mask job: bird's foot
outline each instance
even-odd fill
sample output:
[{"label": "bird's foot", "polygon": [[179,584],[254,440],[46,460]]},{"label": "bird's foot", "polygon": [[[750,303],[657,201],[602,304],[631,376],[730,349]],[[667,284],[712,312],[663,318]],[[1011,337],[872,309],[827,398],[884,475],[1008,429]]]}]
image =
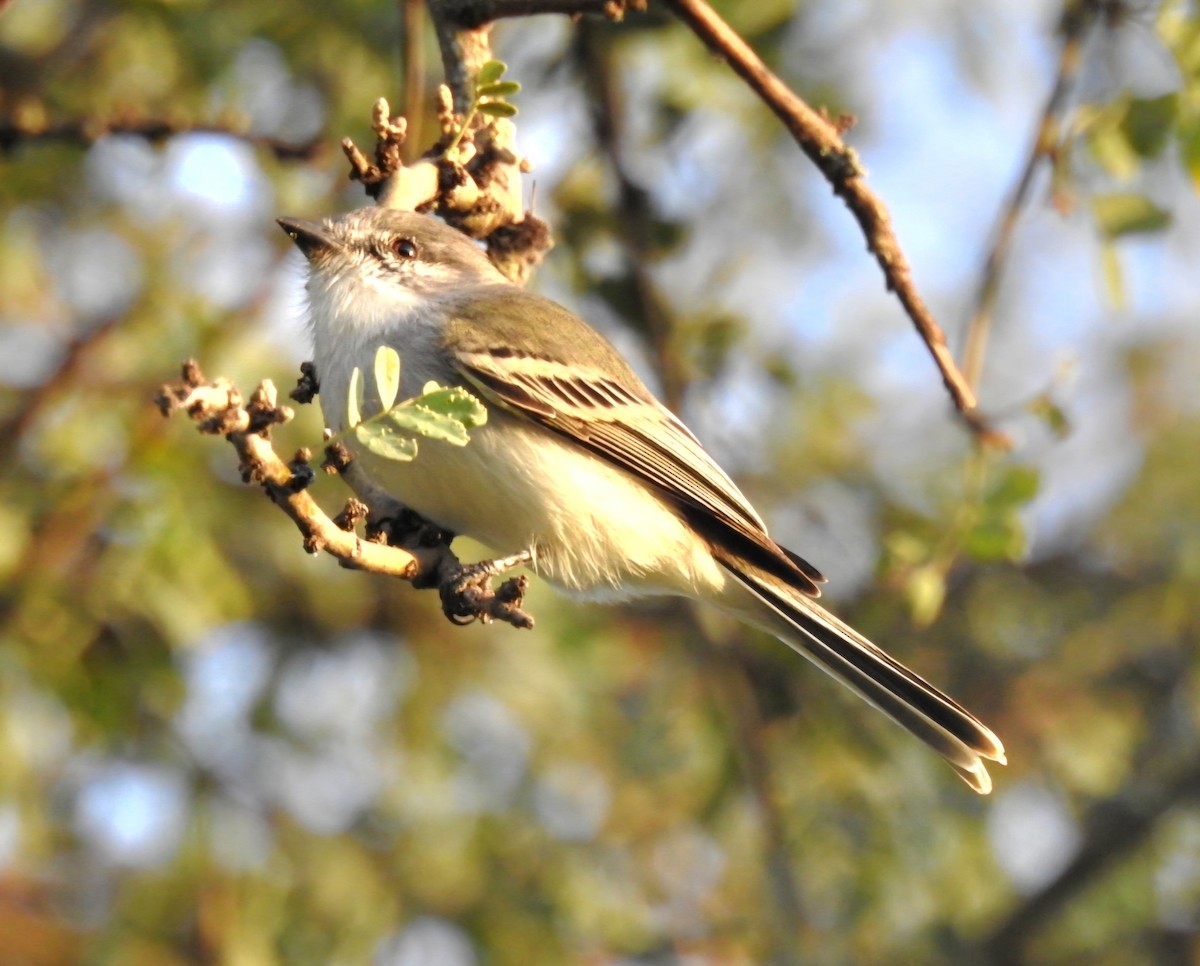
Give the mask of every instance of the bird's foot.
[{"label": "bird's foot", "polygon": [[439,580],[439,590],[444,612],[451,623],[466,624],[477,620],[483,623],[499,620],[520,628],[531,628],[535,625],[532,616],[522,610],[523,598],[528,586],[528,577],[523,575],[509,579],[494,590],[491,585],[492,579],[516,567],[529,564],[532,560],[532,552],[524,551],[517,554],[467,565],[460,564]]}]

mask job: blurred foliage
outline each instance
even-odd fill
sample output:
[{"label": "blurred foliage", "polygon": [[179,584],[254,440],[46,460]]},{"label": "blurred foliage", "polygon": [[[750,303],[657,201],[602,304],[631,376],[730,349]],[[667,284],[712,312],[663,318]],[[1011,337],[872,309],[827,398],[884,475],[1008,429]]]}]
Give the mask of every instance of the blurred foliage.
[{"label": "blurred foliage", "polygon": [[[1200,957],[1200,676],[1200,430],[1194,190],[1200,163],[1200,29],[1194,4],[1175,2],[1100,26],[1085,62],[1104,62],[1104,41],[1133,32],[1170,66],[1171,90],[1081,87],[1051,186],[1084,201],[1088,230],[1023,245],[984,401],[1019,431],[1015,455],[980,455],[947,415],[937,379],[891,302],[862,300],[882,285],[857,236],[768,112],[660,10],[619,24],[506,23],[496,45],[522,86],[520,123],[541,176],[537,197],[561,239],[538,284],[588,315],[680,395],[690,420],[737,474],[784,542],[845,577],[838,611],[975,711],[1003,737],[1011,755],[991,800],[974,798],[933,756],[773,642],[673,603],[601,610],[533,589],[537,630],[448,626],[430,595],[305,556],[291,524],[239,480],[229,448],[157,415],[150,398],[188,355],[248,388],[263,376],[289,386],[306,351],[296,264],[274,215],[317,215],[362,203],[333,147],[344,134],[366,144],[370,104],[380,94],[403,106],[398,5],[356,0],[298,6],[181,0],[18,0],[0,9],[0,117],[37,123],[122,116],[216,123],[296,142],[318,135],[331,147],[311,164],[285,163],[233,136],[108,137],[90,147],[24,138],[0,157],[0,962],[26,963],[860,963],[893,962],[1181,963]],[[989,74],[989,30],[1034,13],[1001,6],[793,4],[717,4],[792,85],[833,112],[859,113],[866,145],[887,125],[887,64],[913,43],[984,111],[1015,83],[1037,104],[1051,78]],[[1033,263],[1059,265],[1071,244],[1107,269],[1107,285],[1137,317],[1124,329],[1103,315],[1069,321]],[[320,416],[306,411],[278,436],[282,453],[320,439]],[[1150,284],[1127,285],[1134,244],[1160,244]],[[931,286],[940,305],[956,305],[975,280],[966,271]],[[1078,356],[1079,383],[1060,382],[1051,344]],[[1014,137],[992,148],[1015,171],[1025,146]],[[336,480],[320,481],[317,497],[335,509],[345,495]],[[435,84],[436,47],[428,36],[416,48]],[[1039,22],[1025,36],[1053,51],[1054,30]],[[895,158],[863,151],[874,178]]]}]

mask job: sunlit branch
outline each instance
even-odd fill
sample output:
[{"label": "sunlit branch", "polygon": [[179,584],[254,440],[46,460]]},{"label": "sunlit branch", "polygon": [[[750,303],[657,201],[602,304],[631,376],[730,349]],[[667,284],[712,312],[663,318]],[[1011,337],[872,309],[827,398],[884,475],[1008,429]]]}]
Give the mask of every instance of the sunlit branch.
[{"label": "sunlit branch", "polygon": [[[183,365],[181,382],[163,386],[156,400],[164,416],[182,410],[194,421],[201,432],[224,437],[238,453],[243,481],[259,486],[296,525],[309,553],[327,552],[347,568],[401,578],[420,588],[438,588],[445,615],[454,623],[502,621],[523,628],[533,627],[533,618],[522,609],[526,577],[512,578],[493,591],[489,582],[504,571],[529,562],[529,554],[463,566],[449,548],[450,538],[410,513],[406,521],[373,519],[376,509],[352,499],[336,520],[330,518],[307,492],[314,478],[309,451],[303,450],[287,463],[275,452],[269,437],[270,427],[291,421],[292,410],[278,404],[274,385],[265,380],[245,403],[239,390],[223,377],[208,381],[194,361]],[[332,469],[352,479],[353,464],[345,450],[328,454]],[[316,383],[310,366],[302,380],[303,395],[310,398]],[[377,539],[363,539],[355,530],[363,522]]]},{"label": "sunlit branch", "polygon": [[835,194],[844,201],[860,225],[869,248],[882,269],[888,289],[895,292],[931,354],[955,406],[974,431],[989,442],[1002,443],[1003,436],[987,426],[978,414],[976,397],[948,350],[945,336],[917,291],[884,203],[866,184],[865,173],[855,153],[842,140],[838,124],[814,109],[784,84],[733,29],[728,26],[703,0],[663,0],[709,48],[728,62],[790,131],[795,141],[831,184]]}]

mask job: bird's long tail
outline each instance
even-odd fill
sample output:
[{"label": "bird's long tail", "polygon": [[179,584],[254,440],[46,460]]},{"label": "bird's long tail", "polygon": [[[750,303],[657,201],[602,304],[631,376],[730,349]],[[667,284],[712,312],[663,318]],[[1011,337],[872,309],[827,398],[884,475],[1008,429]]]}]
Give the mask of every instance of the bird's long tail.
[{"label": "bird's long tail", "polygon": [[719,555],[720,562],[744,588],[766,607],[774,620],[758,621],[784,641],[939,753],[975,791],[986,795],[991,789],[991,781],[983,759],[1006,763],[1001,741],[968,711],[811,600],[811,596],[787,585],[784,581],[745,562]]}]

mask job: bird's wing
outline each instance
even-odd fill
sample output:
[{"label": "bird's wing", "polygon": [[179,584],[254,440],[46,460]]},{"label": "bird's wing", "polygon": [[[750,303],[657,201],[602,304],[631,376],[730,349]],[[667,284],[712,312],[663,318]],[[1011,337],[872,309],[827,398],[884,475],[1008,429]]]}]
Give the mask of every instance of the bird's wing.
[{"label": "bird's wing", "polygon": [[[809,564],[773,542],[757,512],[684,424],[651,395],[612,347],[576,317],[551,301],[538,299],[538,311],[554,313],[558,337],[554,355],[530,345],[523,326],[507,325],[509,305],[492,300],[488,319],[465,317],[451,344],[456,369],[484,398],[567,438],[652,485],[680,509],[692,525],[708,539],[788,581],[793,586],[815,596],[823,576]],[[575,354],[567,359],[558,345]],[[535,297],[521,292],[522,300]]]},{"label": "bird's wing", "polygon": [[[656,487],[710,543],[715,559],[778,620],[773,629],[780,637],[940,753],[977,792],[987,793],[992,785],[983,759],[1005,762],[1004,749],[996,736],[970,713],[811,600],[822,577],[814,568],[774,543],[746,499],[682,423],[653,398],[612,347],[572,314],[548,301],[530,307],[523,292],[508,308],[496,309],[496,299],[474,301],[490,306],[486,319],[466,307],[446,342],[461,377],[492,403],[556,432]],[[538,322],[556,326],[553,348],[535,343],[514,308],[552,313]]]}]

